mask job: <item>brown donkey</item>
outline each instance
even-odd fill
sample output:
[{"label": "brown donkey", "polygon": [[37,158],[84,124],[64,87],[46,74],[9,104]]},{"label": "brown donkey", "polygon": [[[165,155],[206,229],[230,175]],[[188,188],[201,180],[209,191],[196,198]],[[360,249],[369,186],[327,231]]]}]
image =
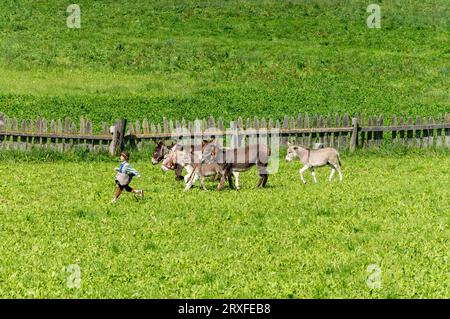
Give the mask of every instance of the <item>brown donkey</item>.
[{"label": "brown donkey", "polygon": [[[244,147],[229,149],[220,147],[215,143],[211,143],[206,145],[203,151],[203,161],[207,163],[230,164],[230,169],[227,174],[229,175],[236,172],[243,172],[249,170],[252,166],[256,165],[260,178],[257,187],[265,187],[268,179],[268,175],[267,168],[270,156],[270,148],[264,144],[257,144],[247,145]],[[230,188],[233,188],[233,183],[231,178],[228,178],[230,186]]]}]

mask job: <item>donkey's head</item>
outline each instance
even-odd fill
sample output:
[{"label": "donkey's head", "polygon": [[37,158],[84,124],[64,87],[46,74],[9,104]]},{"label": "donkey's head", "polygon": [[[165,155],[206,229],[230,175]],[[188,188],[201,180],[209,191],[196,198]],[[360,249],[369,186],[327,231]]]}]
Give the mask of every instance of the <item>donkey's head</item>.
[{"label": "donkey's head", "polygon": [[164,159],[161,166],[162,171],[165,172],[169,170],[174,170],[176,165],[176,152],[171,150],[164,158]]},{"label": "donkey's head", "polygon": [[289,162],[296,158],[299,154],[298,155],[299,147],[299,146],[292,144],[288,142],[288,148],[286,158],[285,158],[287,162]]},{"label": "donkey's head", "polygon": [[217,144],[214,142],[209,142],[203,146],[202,155],[202,161],[205,163],[210,163],[217,162],[217,157],[219,152],[219,148]]},{"label": "donkey's head", "polygon": [[170,146],[166,146],[163,141],[160,141],[157,145],[153,153],[152,158],[152,164],[155,165],[157,164],[164,159],[165,156],[173,146],[174,145],[172,141],[172,143]]}]

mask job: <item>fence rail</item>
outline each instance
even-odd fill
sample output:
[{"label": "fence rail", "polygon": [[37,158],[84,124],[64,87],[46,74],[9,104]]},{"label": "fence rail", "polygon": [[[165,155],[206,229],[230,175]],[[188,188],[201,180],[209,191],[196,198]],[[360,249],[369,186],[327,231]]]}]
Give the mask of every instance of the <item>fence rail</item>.
[{"label": "fence rail", "polygon": [[34,147],[46,148],[58,151],[63,151],[75,148],[86,148],[92,151],[109,151],[112,155],[127,147],[141,149],[158,140],[167,140],[183,138],[191,138],[195,139],[207,136],[213,136],[234,139],[238,146],[248,143],[254,143],[259,136],[271,137],[276,129],[282,145],[290,141],[308,146],[316,142],[341,149],[376,146],[386,143],[398,143],[418,147],[450,147],[450,114],[427,117],[411,117],[393,116],[388,126],[382,116],[367,116],[363,114],[351,117],[347,114],[339,115],[320,115],[299,114],[295,117],[286,116],[282,119],[248,118],[245,121],[240,117],[226,128],[221,117],[216,120],[211,116],[208,120],[204,119],[187,122],[185,119],[175,121],[164,118],[162,123],[149,123],[147,119],[142,121],[129,122],[125,119],[119,120],[111,124],[104,122],[100,124],[101,132],[94,132],[93,122],[81,117],[77,124],[69,119],[48,120],[44,118],[38,118],[34,120],[20,120],[8,117],[0,113],[0,150],[7,149],[28,150]]}]

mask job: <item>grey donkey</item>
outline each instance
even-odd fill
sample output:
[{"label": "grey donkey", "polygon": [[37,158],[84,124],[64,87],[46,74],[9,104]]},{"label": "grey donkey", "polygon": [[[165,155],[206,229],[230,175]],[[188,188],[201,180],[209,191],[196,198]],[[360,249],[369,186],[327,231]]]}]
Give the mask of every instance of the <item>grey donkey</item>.
[{"label": "grey donkey", "polygon": [[331,172],[329,177],[329,181],[331,181],[336,170],[338,172],[340,181],[342,181],[343,176],[342,176],[340,155],[336,149],[329,147],[317,149],[311,149],[303,147],[298,145],[294,145],[288,142],[288,151],[286,157],[286,161],[290,162],[292,160],[297,157],[298,157],[304,166],[299,171],[302,182],[306,184],[303,174],[307,169],[309,169],[313,178],[314,182],[317,183],[317,180],[315,175],[314,168],[323,166],[328,165],[331,167]]},{"label": "grey donkey", "polygon": [[205,177],[214,176],[219,175],[220,177],[218,188],[219,192],[222,189],[226,178],[232,179],[230,173],[231,173],[229,164],[220,164],[216,163],[206,164],[197,163],[197,164],[188,165],[193,168],[188,176],[186,181],[185,192],[190,189],[197,179],[201,179],[200,180],[201,185],[204,190],[207,190],[204,181]]}]

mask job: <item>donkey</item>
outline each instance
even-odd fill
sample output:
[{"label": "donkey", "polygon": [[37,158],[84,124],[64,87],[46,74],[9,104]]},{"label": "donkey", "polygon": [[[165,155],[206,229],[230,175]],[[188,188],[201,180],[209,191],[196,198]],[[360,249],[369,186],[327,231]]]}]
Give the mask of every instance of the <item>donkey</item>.
[{"label": "donkey", "polygon": [[[172,169],[177,165],[186,169],[187,174],[184,178],[186,184],[188,183],[196,167],[201,164],[201,158],[202,154],[198,152],[194,152],[190,153],[183,150],[176,150],[170,152],[168,156],[164,160],[162,166],[166,170]],[[238,182],[239,172],[232,172],[237,184]],[[211,181],[214,181],[215,177],[217,173],[211,174],[206,175],[211,177]],[[224,178],[228,178],[228,173]],[[197,177],[192,184],[198,179]],[[219,173],[219,177],[221,176]]]},{"label": "donkey", "polygon": [[[215,143],[210,143],[203,149],[203,161],[207,163],[223,163],[230,164],[230,172],[233,173],[248,171],[252,166],[256,165],[260,178],[257,187],[265,187],[268,179],[267,168],[270,156],[270,148],[264,144],[257,144],[247,145],[244,147],[229,149],[220,147]],[[230,188],[233,188],[233,184],[230,177],[229,180]],[[235,187],[239,189],[238,179]]]},{"label": "donkey", "polygon": [[207,190],[205,186],[204,181],[205,177],[220,175],[220,181],[218,187],[218,191],[222,190],[225,180],[226,176],[229,176],[230,164],[219,164],[215,163],[209,164],[203,164],[199,163],[197,164],[193,164],[191,173],[188,176],[185,188],[185,193],[190,189],[197,179],[200,179],[201,187],[202,185],[203,190]]},{"label": "donkey", "polygon": [[[155,165],[162,161],[169,153],[172,149],[173,150],[183,147],[181,145],[175,144],[172,142],[170,146],[166,146],[163,141],[160,141],[157,145],[152,156],[152,164]],[[179,181],[184,179],[183,178],[182,173],[183,167],[178,165],[174,165],[171,169],[173,169],[175,173],[175,179]],[[165,165],[161,168],[165,171]]]},{"label": "donkey", "polygon": [[338,171],[340,181],[342,181],[341,162],[340,156],[337,150],[333,148],[328,147],[319,149],[311,149],[303,147],[298,145],[294,145],[288,142],[288,151],[286,157],[286,161],[289,162],[295,158],[298,157],[304,166],[299,171],[300,176],[303,183],[306,184],[303,174],[307,169],[309,169],[315,183],[317,182],[314,170],[315,167],[320,167],[328,164],[331,168],[331,172],[329,178],[330,183],[336,170]]}]

